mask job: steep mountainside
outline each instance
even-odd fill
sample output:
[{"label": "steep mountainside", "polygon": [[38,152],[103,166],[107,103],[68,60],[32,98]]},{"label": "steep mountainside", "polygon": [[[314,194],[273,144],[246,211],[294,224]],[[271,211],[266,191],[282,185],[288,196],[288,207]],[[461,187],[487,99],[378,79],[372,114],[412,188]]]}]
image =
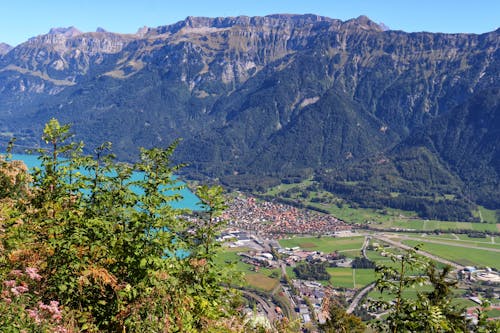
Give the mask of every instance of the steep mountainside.
[{"label": "steep mountainside", "polygon": [[322,171],[318,178],[328,190],[338,193],[355,202],[361,203],[366,206],[377,207],[388,206],[420,212],[423,217],[445,219],[462,219],[466,216],[472,217],[468,211],[471,203],[476,202],[493,209],[500,207],[500,129],[500,88],[494,88],[476,93],[471,99],[452,110],[436,118],[429,126],[416,130],[392,150],[378,156],[365,159],[343,168]]},{"label": "steep mountainside", "polygon": [[[273,15],[264,17],[192,18],[168,26],[141,29],[134,35],[115,34],[101,29],[92,33],[83,33],[74,28],[54,29],[0,54],[0,139],[5,142],[14,134],[20,147],[36,145],[42,124],[52,116],[73,123],[76,133],[87,142],[89,151],[102,141],[112,141],[119,157],[126,160],[136,155],[134,150],[141,146],[165,145],[177,138],[184,138],[177,151],[177,159],[191,163],[187,171],[192,176],[206,175],[221,177],[226,181],[242,175],[247,178],[307,176],[321,169],[323,174],[386,154],[392,154],[422,133],[436,141],[433,149],[415,147],[416,161],[422,162],[423,155],[438,162],[439,175],[452,177],[459,193],[467,185],[474,198],[483,197],[475,192],[490,180],[498,182],[498,170],[487,166],[482,176],[473,176],[476,165],[492,166],[496,159],[486,160],[482,156],[498,156],[497,133],[491,131],[481,142],[481,154],[455,153],[456,147],[445,142],[468,142],[473,152],[478,153],[476,143],[465,137],[469,130],[454,133],[454,122],[462,121],[465,127],[484,106],[478,102],[485,92],[496,103],[499,96],[488,89],[499,87],[500,30],[481,35],[461,34],[406,33],[399,31],[387,31],[364,16],[346,22],[314,15]],[[424,186],[426,182],[408,179]],[[460,115],[468,110],[469,118]]]}]

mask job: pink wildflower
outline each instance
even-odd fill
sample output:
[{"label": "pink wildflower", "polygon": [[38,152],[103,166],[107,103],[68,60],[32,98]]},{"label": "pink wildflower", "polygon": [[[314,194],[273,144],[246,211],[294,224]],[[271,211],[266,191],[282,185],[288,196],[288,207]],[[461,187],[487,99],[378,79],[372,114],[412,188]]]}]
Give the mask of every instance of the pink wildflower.
[{"label": "pink wildflower", "polygon": [[13,270],[9,272],[9,275],[16,277],[19,277],[23,275],[23,272],[20,270]]},{"label": "pink wildflower", "polygon": [[11,288],[11,287],[15,287],[17,283],[15,280],[5,280],[7,281],[3,281],[3,283],[6,287]]},{"label": "pink wildflower", "polygon": [[38,281],[40,281],[42,277],[38,273],[38,269],[34,267],[27,267],[25,270],[26,274],[28,275],[30,279]]},{"label": "pink wildflower", "polygon": [[59,302],[57,301],[50,301],[50,304],[47,305],[41,302],[38,303],[38,305],[39,309],[48,312],[51,316],[52,319],[57,321],[58,323],[62,318],[62,314],[60,309],[59,308]]},{"label": "pink wildflower", "polygon": [[10,289],[11,293],[15,296],[19,296],[19,295],[24,293],[30,290],[27,287],[23,286],[17,286]]},{"label": "pink wildflower", "polygon": [[65,327],[58,325],[55,330],[56,333],[67,333],[68,331]]},{"label": "pink wildflower", "polygon": [[42,319],[41,320],[40,315],[37,309],[29,309],[25,310],[27,311],[30,318],[34,319],[37,324],[41,323]]}]

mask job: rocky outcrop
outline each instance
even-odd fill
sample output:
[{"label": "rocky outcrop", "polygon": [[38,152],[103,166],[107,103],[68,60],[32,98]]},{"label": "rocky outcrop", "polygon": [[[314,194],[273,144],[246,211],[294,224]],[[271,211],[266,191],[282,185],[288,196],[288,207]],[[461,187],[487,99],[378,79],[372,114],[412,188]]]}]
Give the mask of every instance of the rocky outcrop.
[{"label": "rocky outcrop", "polygon": [[5,54],[9,52],[12,48],[13,47],[5,43],[0,43],[0,56]]}]

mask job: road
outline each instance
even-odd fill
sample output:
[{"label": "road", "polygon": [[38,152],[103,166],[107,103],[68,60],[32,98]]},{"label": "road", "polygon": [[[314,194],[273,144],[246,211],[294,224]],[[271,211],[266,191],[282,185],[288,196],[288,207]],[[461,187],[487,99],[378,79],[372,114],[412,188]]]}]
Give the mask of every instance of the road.
[{"label": "road", "polygon": [[375,287],[375,283],[371,283],[363,288],[355,297],[351,303],[346,311],[348,313],[352,313],[358,305],[358,304],[365,295]]},{"label": "road", "polygon": [[[450,266],[456,269],[457,270],[463,270],[465,267],[456,263],[442,258],[421,250],[418,250],[417,253],[428,258],[432,259],[432,260],[440,262]],[[382,235],[373,235],[373,238],[378,239],[382,241],[397,247],[407,250],[413,249],[413,247],[402,244],[400,241],[396,241],[386,237]],[[418,240],[422,241],[424,240],[420,239]],[[449,243],[445,245],[450,245]]]},{"label": "road", "polygon": [[362,254],[362,255],[365,259],[369,259],[366,254],[366,249],[368,245],[371,238],[370,236],[365,236],[365,239],[361,250]]}]

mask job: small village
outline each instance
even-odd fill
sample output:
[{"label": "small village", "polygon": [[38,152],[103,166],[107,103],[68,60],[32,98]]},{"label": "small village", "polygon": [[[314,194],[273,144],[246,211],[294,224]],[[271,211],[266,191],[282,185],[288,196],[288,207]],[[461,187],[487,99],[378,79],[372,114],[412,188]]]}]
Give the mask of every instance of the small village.
[{"label": "small village", "polygon": [[[341,239],[365,238],[365,242],[357,254],[367,259],[366,248],[381,247],[378,241],[371,240],[371,236],[364,231],[357,231],[352,226],[330,216],[321,216],[279,203],[259,202],[252,198],[236,198],[234,207],[230,205],[224,217],[228,220],[228,228],[221,233],[218,239],[229,249],[236,249],[240,261],[251,266],[252,271],[279,269],[281,273],[281,283],[272,292],[286,297],[294,317],[300,319],[302,327],[312,327],[316,324],[323,324],[327,317],[328,305],[333,295],[342,300],[349,305],[347,309],[348,313],[354,312],[356,308],[360,309],[373,319],[384,313],[370,312],[367,305],[363,304],[363,297],[375,287],[373,282],[361,288],[335,288],[330,285],[309,279],[289,278],[288,272],[303,263],[323,263],[328,267],[340,267],[351,268],[354,260],[337,251],[327,252],[306,250],[298,246],[290,247],[282,247],[279,242],[290,235],[316,237],[327,237]],[[500,275],[489,268],[478,269],[473,266],[465,266],[455,271],[462,284],[500,284]],[[270,322],[284,315],[283,305],[268,299],[266,306],[257,305],[258,314],[263,318],[267,318]],[[482,301],[474,293],[467,298],[480,306]],[[309,225],[322,226],[323,232],[312,233]],[[475,321],[475,314],[471,309],[467,315]],[[245,296],[252,297],[252,293],[246,291]],[[388,253],[383,249],[380,256],[384,256]],[[263,297],[255,296],[262,302]]]}]

